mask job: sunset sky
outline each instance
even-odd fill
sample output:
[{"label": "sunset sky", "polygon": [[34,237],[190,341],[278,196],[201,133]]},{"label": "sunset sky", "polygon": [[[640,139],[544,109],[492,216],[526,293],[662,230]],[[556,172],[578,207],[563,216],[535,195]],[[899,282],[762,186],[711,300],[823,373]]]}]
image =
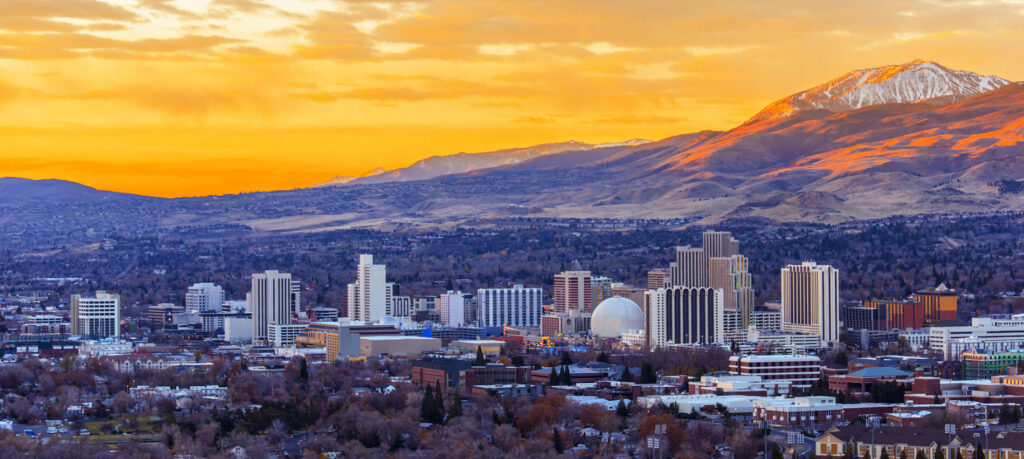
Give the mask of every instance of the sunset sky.
[{"label": "sunset sky", "polygon": [[706,1],[506,0],[377,2],[313,0],[0,0],[0,176],[68,179],[103,189],[162,196],[186,196],[305,187],[342,175],[358,175],[378,167],[397,168],[431,155],[484,151],[566,140],[605,142],[637,138],[657,139],[697,130],[731,128],[772,101],[859,68],[899,63],[922,57],[952,68],[1024,80],[1024,1]]}]

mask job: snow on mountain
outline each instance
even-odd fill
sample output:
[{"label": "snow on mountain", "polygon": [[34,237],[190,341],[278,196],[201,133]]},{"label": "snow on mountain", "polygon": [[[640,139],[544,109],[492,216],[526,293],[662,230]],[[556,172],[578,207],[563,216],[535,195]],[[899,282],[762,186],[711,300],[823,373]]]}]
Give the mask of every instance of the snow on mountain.
[{"label": "snow on mountain", "polygon": [[789,96],[770,105],[753,117],[751,121],[756,121],[784,117],[802,110],[826,110],[834,112],[848,111],[882,104],[919,102],[941,104],[956,102],[1003,86],[1011,82],[995,76],[984,76],[967,71],[952,70],[933,62],[915,60],[909,63],[856,70],[824,84]]}]

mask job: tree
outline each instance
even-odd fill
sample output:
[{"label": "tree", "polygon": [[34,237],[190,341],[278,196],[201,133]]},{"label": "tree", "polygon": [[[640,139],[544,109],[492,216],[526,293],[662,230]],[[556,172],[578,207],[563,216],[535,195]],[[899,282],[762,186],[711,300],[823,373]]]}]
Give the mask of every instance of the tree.
[{"label": "tree", "polygon": [[448,420],[456,417],[462,416],[463,412],[462,400],[457,390],[454,396],[452,404],[448,411]]},{"label": "tree", "polygon": [[560,375],[559,381],[560,385],[568,386],[572,386],[573,384],[570,371],[567,365],[562,367],[562,371]]},{"label": "tree", "polygon": [[553,432],[553,440],[554,448],[558,454],[562,454],[564,451],[564,447],[560,432],[556,427]]},{"label": "tree", "polygon": [[549,380],[548,382],[549,386],[555,386],[559,385],[560,377],[559,373],[555,367],[551,367],[550,370]]},{"label": "tree", "polygon": [[626,417],[630,414],[629,413],[628,409],[623,399],[620,399],[618,404],[616,408],[616,414],[621,417]]},{"label": "tree", "polygon": [[943,451],[942,448],[939,448],[936,453],[934,457],[934,459],[945,459],[945,456]]},{"label": "tree", "polygon": [[606,352],[602,351],[597,355],[596,360],[597,362],[606,363],[610,363],[610,359],[608,354]]},{"label": "tree", "polygon": [[643,384],[652,384],[657,382],[657,377],[655,373],[651,364],[645,360],[642,364],[641,370],[640,383]]},{"label": "tree", "polygon": [[631,373],[628,365],[626,365],[620,377],[620,381],[625,382],[634,382],[634,379],[632,374]]},{"label": "tree", "polygon": [[561,355],[561,362],[559,362],[563,365],[570,365],[574,362],[573,361],[571,357],[567,351],[563,351]]},{"label": "tree", "polygon": [[479,344],[476,353],[476,358],[473,364],[475,366],[482,366],[486,365],[486,360],[483,353],[482,348]]},{"label": "tree", "polygon": [[923,450],[918,450],[918,452],[915,459],[927,459]]},{"label": "tree", "polygon": [[429,385],[427,385],[421,407],[421,421],[430,423],[439,424],[443,421],[443,402],[440,397],[440,394],[435,396],[433,388]]},{"label": "tree", "polygon": [[974,456],[975,459],[984,459],[986,456],[984,452],[980,443],[976,445]]},{"label": "tree", "polygon": [[872,459],[872,456],[870,450],[865,452],[863,456],[863,459]]},{"label": "tree", "polygon": [[774,459],[785,459],[778,445],[779,444],[773,444],[773,445],[770,458]]},{"label": "tree", "polygon": [[886,449],[883,448],[883,449],[880,455],[880,459],[890,459]]},{"label": "tree", "polygon": [[305,359],[306,358],[302,358],[299,363],[299,378],[304,381],[308,381],[309,377],[307,363]]},{"label": "tree", "polygon": [[909,459],[907,455],[906,450],[901,450],[900,453],[899,459]]}]

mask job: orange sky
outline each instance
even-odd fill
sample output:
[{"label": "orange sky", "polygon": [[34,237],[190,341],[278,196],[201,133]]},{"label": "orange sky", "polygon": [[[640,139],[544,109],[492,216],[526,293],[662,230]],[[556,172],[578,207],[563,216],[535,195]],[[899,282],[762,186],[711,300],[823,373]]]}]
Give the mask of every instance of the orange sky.
[{"label": "orange sky", "polygon": [[397,168],[430,155],[483,151],[574,139],[592,143],[638,138],[656,139],[701,129],[726,129],[741,122],[772,101],[856,69],[925,58],[953,68],[1024,80],[1024,64],[1013,52],[1024,44],[1024,1],[751,1],[747,2],[578,0],[436,0],[388,2],[307,0],[1,0],[0,13],[0,176],[69,179],[102,189],[163,196],[186,196],[301,187],[378,168]]}]

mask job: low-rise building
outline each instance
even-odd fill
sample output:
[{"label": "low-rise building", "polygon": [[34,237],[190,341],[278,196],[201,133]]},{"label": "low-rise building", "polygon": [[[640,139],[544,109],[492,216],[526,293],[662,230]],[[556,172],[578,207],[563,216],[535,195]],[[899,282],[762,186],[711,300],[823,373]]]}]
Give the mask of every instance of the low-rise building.
[{"label": "low-rise building", "polygon": [[794,389],[808,388],[812,384],[821,378],[821,358],[811,355],[735,355],[729,358],[729,373],[736,375],[749,375],[758,376],[767,381],[774,381],[778,380],[789,381]]},{"label": "low-rise building", "polygon": [[976,444],[987,444],[986,457],[991,459],[1018,458],[1024,457],[1024,434],[1009,431],[993,432],[987,437],[981,432],[962,429],[951,435],[941,429],[888,427],[869,428],[863,425],[851,425],[831,428],[815,440],[815,455],[820,458],[841,458],[849,451],[853,457],[881,457],[883,450],[891,458],[899,457],[903,454],[911,458],[916,457],[919,452],[928,458],[935,458],[940,451],[945,458],[966,457],[974,457]]}]

